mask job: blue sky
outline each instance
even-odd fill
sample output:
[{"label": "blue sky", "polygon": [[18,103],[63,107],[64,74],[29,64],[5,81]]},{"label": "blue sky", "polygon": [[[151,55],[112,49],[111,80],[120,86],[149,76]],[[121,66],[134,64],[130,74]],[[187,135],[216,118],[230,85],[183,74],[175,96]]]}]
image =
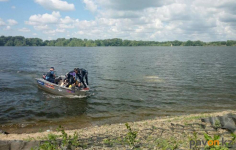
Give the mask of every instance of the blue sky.
[{"label": "blue sky", "polygon": [[180,40],[184,41],[189,40],[217,41],[222,40],[236,40],[236,0],[195,0],[191,1],[187,0],[115,0],[22,0],[0,0],[0,35],[11,36],[21,35],[27,37],[38,37],[44,39],[71,38],[75,37],[78,38],[97,39],[118,38],[134,40],[153,40],[157,41]]},{"label": "blue sky", "polygon": [[[38,14],[51,13],[52,11],[53,10],[46,9],[40,5],[38,4],[33,0],[25,0],[21,1],[17,0],[11,0],[7,1],[4,1],[0,3],[1,18],[4,19],[12,18],[23,22],[24,24],[24,20],[28,20],[31,14]],[[84,19],[88,19],[89,20],[94,19],[94,16],[87,10],[85,10],[85,5],[82,1],[78,0],[67,0],[68,3],[74,2],[73,3],[75,6],[75,11],[61,11],[61,15],[64,16],[68,15],[74,18]],[[12,10],[12,6],[13,6],[17,7],[15,9],[13,8]]]}]

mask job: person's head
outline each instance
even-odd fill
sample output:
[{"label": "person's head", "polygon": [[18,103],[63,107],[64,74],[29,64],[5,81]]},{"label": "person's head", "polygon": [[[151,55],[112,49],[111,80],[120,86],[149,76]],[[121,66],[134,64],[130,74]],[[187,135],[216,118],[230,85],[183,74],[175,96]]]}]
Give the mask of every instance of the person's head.
[{"label": "person's head", "polygon": [[50,70],[50,71],[53,75],[54,71],[54,67],[51,67]]},{"label": "person's head", "polygon": [[77,75],[78,71],[78,68],[74,68],[74,71]]}]

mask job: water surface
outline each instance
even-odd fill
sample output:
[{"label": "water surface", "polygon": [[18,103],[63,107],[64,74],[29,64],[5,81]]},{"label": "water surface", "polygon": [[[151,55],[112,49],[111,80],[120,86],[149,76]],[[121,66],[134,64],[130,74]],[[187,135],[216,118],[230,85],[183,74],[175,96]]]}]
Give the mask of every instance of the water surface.
[{"label": "water surface", "polygon": [[[160,116],[219,111],[236,108],[236,51],[235,47],[100,47],[88,48],[80,47],[76,48],[60,47],[0,47],[0,113],[0,128],[12,132],[20,133],[23,132],[33,132],[41,130],[54,129],[62,124],[65,128],[70,129],[110,123],[117,123],[129,121],[134,121],[152,118]],[[89,98],[67,98],[49,94],[37,88],[34,78],[39,77],[48,70],[51,66],[55,67],[57,75],[62,75],[76,67],[84,68],[88,70],[89,74],[89,81],[91,90]]]}]

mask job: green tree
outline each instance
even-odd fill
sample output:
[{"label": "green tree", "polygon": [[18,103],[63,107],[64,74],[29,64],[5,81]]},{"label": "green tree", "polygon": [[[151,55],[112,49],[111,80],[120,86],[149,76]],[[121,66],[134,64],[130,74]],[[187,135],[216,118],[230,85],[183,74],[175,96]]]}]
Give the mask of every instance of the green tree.
[{"label": "green tree", "polygon": [[123,40],[118,38],[108,39],[98,40],[100,39],[94,40],[83,39],[73,38],[67,39],[63,38],[59,38],[55,40],[47,40],[43,41],[42,39],[36,38],[25,38],[22,36],[14,36],[16,37],[8,36],[1,36],[0,39],[0,46],[64,46],[77,47],[81,47],[88,46],[86,47],[103,46],[170,46],[171,44],[174,46],[226,46],[224,45],[231,46],[236,46],[236,41],[233,40],[223,41],[204,42],[199,40],[197,41],[193,41],[189,40],[185,42],[179,41],[178,40],[172,41],[166,41],[162,42],[154,41],[145,41],[127,40]]},{"label": "green tree", "polygon": [[236,41],[231,40],[227,40],[227,41],[226,45],[229,46],[236,46]]},{"label": "green tree", "polygon": [[12,40],[8,40],[5,45],[6,46],[14,46],[14,42]]},{"label": "green tree", "polygon": [[193,46],[193,42],[189,40],[185,43],[185,46]]}]

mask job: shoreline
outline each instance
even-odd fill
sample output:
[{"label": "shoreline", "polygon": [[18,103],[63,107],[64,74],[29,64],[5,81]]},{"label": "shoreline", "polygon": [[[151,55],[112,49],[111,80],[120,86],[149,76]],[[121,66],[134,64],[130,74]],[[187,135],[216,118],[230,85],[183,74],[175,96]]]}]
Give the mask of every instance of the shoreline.
[{"label": "shoreline", "polygon": [[[145,148],[146,145],[150,145],[150,147],[155,148],[152,146],[158,145],[156,140],[179,140],[179,145],[180,149],[187,148],[189,142],[186,137],[193,135],[193,130],[187,127],[188,124],[207,124],[201,122],[201,118],[205,118],[215,116],[220,116],[225,115],[231,113],[236,115],[236,111],[231,110],[227,110],[227,111],[208,113],[193,114],[177,116],[157,117],[152,119],[134,122],[128,122],[133,131],[137,131],[137,137],[140,142],[141,147]],[[98,144],[97,149],[102,148],[98,143],[103,143],[102,146],[103,148],[106,143],[108,138],[111,143],[112,139],[118,139],[124,137],[127,133],[127,129],[124,122],[119,124],[113,124],[107,125],[109,124],[98,126],[93,126],[86,128],[71,130],[64,130],[69,135],[73,135],[76,131],[79,135],[79,140],[84,139],[81,141],[87,141],[84,143],[93,143],[89,146],[93,148],[97,144]],[[24,134],[26,133],[20,134],[10,134],[8,135],[0,134],[1,141],[15,141],[13,140],[22,141],[26,141],[30,139],[34,139],[34,141],[38,141],[49,134],[58,134],[58,132],[35,132],[37,133]],[[222,128],[215,132],[211,129],[209,123],[206,127],[209,127],[210,134],[216,134],[225,132]],[[186,135],[184,137],[182,132],[176,132],[171,129],[173,125],[178,129],[183,128]],[[195,129],[199,134],[199,138],[202,139],[200,132],[203,130],[198,130],[198,128]],[[227,135],[226,138],[230,138]],[[120,146],[120,144],[117,145]]]},{"label": "shoreline", "polygon": [[68,131],[73,130],[77,130],[85,128],[88,128],[96,126],[101,126],[109,124],[124,124],[127,122],[139,122],[148,120],[152,120],[166,118],[170,118],[174,117],[190,115],[197,114],[204,114],[222,112],[226,110],[222,110],[220,111],[194,112],[188,113],[168,114],[159,115],[155,117],[141,117],[137,119],[131,120],[132,119],[117,121],[110,123],[107,120],[105,123],[101,121],[102,122],[98,121],[97,122],[89,120],[89,121],[83,115],[83,119],[79,121],[75,121],[80,119],[77,117],[72,117],[60,119],[52,119],[51,121],[39,122],[32,123],[30,122],[25,122],[17,124],[18,123],[13,123],[5,124],[0,126],[0,130],[6,131],[7,132],[11,134],[31,134],[41,132],[39,133],[45,132],[48,130],[53,131],[51,132],[56,131],[56,130],[59,126],[59,125],[63,127]]}]

